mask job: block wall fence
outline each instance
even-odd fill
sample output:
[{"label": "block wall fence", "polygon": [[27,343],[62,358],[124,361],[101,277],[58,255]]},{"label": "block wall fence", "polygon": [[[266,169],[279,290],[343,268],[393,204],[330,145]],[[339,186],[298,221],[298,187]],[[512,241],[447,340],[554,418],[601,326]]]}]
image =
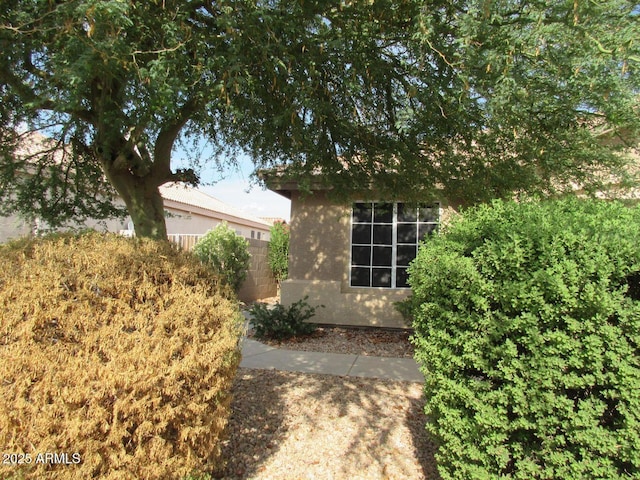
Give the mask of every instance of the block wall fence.
[{"label": "block wall fence", "polygon": [[241,301],[248,303],[260,299],[277,296],[277,284],[268,264],[268,241],[255,239],[248,239],[251,258],[250,265],[246,280],[241,287],[238,296]]},{"label": "block wall fence", "polygon": [[[249,243],[248,249],[251,256],[249,269],[246,280],[242,285],[238,294],[239,299],[243,302],[248,303],[261,299],[277,296],[277,284],[268,264],[268,241],[255,239],[246,239]],[[168,235],[170,241],[174,242],[184,250],[192,250],[194,246],[203,235],[177,234]]]}]

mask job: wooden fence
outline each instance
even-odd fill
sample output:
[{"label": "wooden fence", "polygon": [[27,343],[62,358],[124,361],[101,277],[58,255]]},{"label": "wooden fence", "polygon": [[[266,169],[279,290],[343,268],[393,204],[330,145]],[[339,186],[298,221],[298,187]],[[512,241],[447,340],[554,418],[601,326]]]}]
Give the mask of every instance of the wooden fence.
[{"label": "wooden fence", "polygon": [[174,243],[184,250],[192,250],[195,245],[204,235],[202,234],[168,234],[168,240]]}]

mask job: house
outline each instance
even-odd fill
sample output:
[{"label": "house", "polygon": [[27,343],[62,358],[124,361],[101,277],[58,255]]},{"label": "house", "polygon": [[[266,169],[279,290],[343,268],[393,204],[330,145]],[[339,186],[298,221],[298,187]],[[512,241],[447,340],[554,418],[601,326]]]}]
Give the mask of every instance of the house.
[{"label": "house", "polygon": [[[194,244],[196,239],[224,221],[240,235],[249,239],[268,240],[271,223],[226,204],[207,194],[194,188],[175,184],[166,184],[159,188],[164,201],[168,236],[189,249]],[[64,147],[37,132],[30,132],[25,134],[17,155],[28,161],[32,158],[48,156],[54,162],[63,162],[65,154]],[[0,218],[0,243],[13,239],[49,230],[48,225],[36,218],[28,220],[16,214]],[[130,218],[122,220],[109,219],[100,221],[89,219],[77,224],[70,224],[69,227],[82,228],[92,228],[102,231],[120,232],[125,235],[133,235],[133,224]],[[125,203],[116,198],[115,203],[122,207]],[[28,166],[23,175],[30,175]]]},{"label": "house", "polygon": [[0,217],[0,243],[4,243],[10,240],[19,238],[33,234],[37,229],[37,224],[30,222],[18,215],[13,214],[9,216]]},{"label": "house", "polygon": [[[180,244],[184,243],[184,238],[189,238],[193,236],[200,236],[224,222],[238,234],[248,239],[269,240],[269,232],[272,224],[265,220],[244,212],[192,187],[172,183],[160,186],[160,192],[164,200],[165,218],[169,239],[175,241]],[[193,245],[182,245],[188,248]]]},{"label": "house", "polygon": [[[191,249],[195,244],[207,231],[224,222],[238,234],[247,238],[251,261],[247,277],[238,294],[239,299],[247,303],[258,299],[276,296],[277,285],[267,261],[269,232],[271,224],[267,221],[248,214],[194,188],[173,184],[160,187],[161,194],[164,200],[168,239],[186,249]],[[46,225],[36,219],[33,223],[22,220],[18,215],[9,217],[0,217],[0,243],[17,238],[48,229]],[[118,232],[123,235],[134,236],[132,221],[128,218],[123,220],[87,221],[77,227],[91,228],[101,231]]]},{"label": "house", "polygon": [[[399,198],[391,203],[379,202],[374,193],[356,194],[349,201],[337,202],[327,188],[312,181],[309,194],[309,181],[302,188],[300,183],[275,170],[261,175],[267,187],[291,200],[289,267],[289,278],[281,284],[281,302],[286,306],[307,296],[310,305],[326,305],[316,311],[314,322],[326,324],[407,328],[406,322],[393,305],[411,295],[407,280],[407,266],[416,256],[419,242],[448,220],[461,206],[444,200],[423,205],[405,203]],[[609,194],[632,201],[640,201],[640,189],[622,190],[615,178],[604,178],[606,187],[598,196],[606,199]],[[629,153],[639,166],[640,158],[637,150],[631,149]],[[580,195],[580,186],[573,187]]]},{"label": "house", "polygon": [[[269,268],[267,259],[268,251],[267,243],[270,236],[270,229],[273,223],[231,206],[195,188],[179,184],[172,183],[163,185],[159,188],[164,204],[166,228],[169,239],[184,249],[191,249],[199,239],[216,226],[224,222],[239,235],[245,237],[249,244],[248,248],[252,258],[247,277],[238,294],[240,299],[246,302],[277,295],[277,285]],[[50,230],[49,226],[38,218],[26,220],[18,214],[0,218],[0,243],[30,235],[38,234]],[[130,217],[124,219],[88,220],[66,226],[66,228],[92,228],[96,230],[118,233],[127,236],[134,236],[134,227]],[[26,157],[35,156],[46,150],[53,153],[55,160],[61,155],[57,145],[38,133],[31,133],[27,138],[18,154]],[[117,197],[114,203],[123,208],[124,202]]]},{"label": "house", "polygon": [[[246,213],[239,209],[226,204],[215,198],[197,189],[177,184],[168,184],[160,187],[160,192],[164,200],[165,212],[165,217],[169,239],[187,248],[192,247],[198,239],[208,231],[224,221],[240,235],[248,239],[269,240],[269,232],[272,224],[265,220]],[[28,222],[20,217],[15,215],[0,218],[0,242],[4,242],[12,238],[16,238],[47,229],[47,225],[37,219],[32,222]],[[131,237],[134,233],[132,220],[128,217],[122,220],[89,220],[78,226],[104,231],[117,232]]]},{"label": "house", "polygon": [[347,202],[334,201],[327,190],[321,187],[314,188],[311,194],[302,191],[297,182],[273,176],[263,175],[267,187],[291,200],[289,263],[288,279],[281,284],[281,303],[288,305],[307,296],[310,305],[326,305],[316,311],[314,322],[325,324],[406,328],[407,324],[393,305],[404,299],[411,293],[407,282],[407,265],[415,258],[419,241],[433,232],[454,210],[451,205],[442,202],[420,205],[399,202],[385,203],[373,198],[355,198]]}]

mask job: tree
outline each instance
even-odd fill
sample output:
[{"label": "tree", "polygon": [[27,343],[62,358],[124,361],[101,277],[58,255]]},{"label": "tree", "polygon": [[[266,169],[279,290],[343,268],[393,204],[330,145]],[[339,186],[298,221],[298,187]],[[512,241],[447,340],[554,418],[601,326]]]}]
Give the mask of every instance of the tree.
[{"label": "tree", "polygon": [[[0,167],[3,212],[18,210],[38,214],[54,225],[77,216],[105,216],[114,213],[109,201],[116,193],[123,199],[138,236],[166,239],[162,200],[157,187],[169,181],[199,182],[196,169],[172,170],[171,155],[178,143],[205,136],[215,148],[215,156],[242,147],[250,148],[260,156],[259,134],[282,143],[282,152],[304,153],[310,145],[299,145],[300,138],[282,131],[284,123],[293,124],[301,102],[323,99],[314,109],[327,110],[323,115],[333,115],[326,89],[349,61],[340,42],[327,48],[333,37],[330,17],[338,16],[337,2],[314,2],[231,0],[219,2],[163,0],[150,2],[78,0],[59,2],[25,1],[2,2],[0,44],[3,54],[0,64],[2,159]],[[44,132],[64,153],[55,162],[52,155],[31,155],[26,159],[14,155],[26,130]],[[293,98],[289,98],[293,71],[311,79]],[[307,122],[310,114],[301,114],[299,122]],[[343,67],[326,70],[334,62]]]},{"label": "tree", "polygon": [[290,238],[288,225],[283,222],[277,222],[270,228],[270,240],[268,244],[268,260],[269,266],[275,278],[279,289],[282,281],[286,279],[288,275],[288,265],[289,243]]},{"label": "tree", "polygon": [[[624,165],[612,145],[597,141],[602,132],[638,134],[638,8],[631,2],[617,0],[595,3],[468,0],[424,2],[419,0],[333,1],[268,0],[180,1],[75,0],[63,1],[2,1],[0,36],[0,123],[2,139],[0,182],[3,209],[36,212],[53,224],[78,215],[111,215],[110,198],[116,193],[123,199],[139,236],[166,238],[159,186],[169,181],[198,182],[197,168],[172,169],[172,153],[178,144],[205,136],[214,148],[213,160],[240,149],[249,153],[259,167],[287,164],[293,175],[321,171],[336,193],[375,185],[382,192],[428,193],[479,200],[519,190],[550,191],[559,181],[588,180],[594,172]],[[62,161],[52,161],[50,155],[32,157],[27,165],[14,154],[25,130],[39,130],[66,150]]]},{"label": "tree", "polygon": [[[381,196],[440,195],[472,203],[525,191],[547,195],[572,188],[576,183],[595,190],[613,173],[624,181],[627,159],[622,151],[636,143],[640,129],[640,44],[640,9],[636,2],[620,0],[593,2],[494,0],[417,1],[409,2],[375,2],[364,16],[332,18],[332,28],[345,33],[341,38],[352,46],[348,51],[365,52],[374,60],[359,65],[355,60],[331,93],[344,108],[340,119],[332,109],[326,121],[314,126],[318,140],[309,147],[325,156],[321,160],[310,150],[295,177],[321,170],[326,173],[325,183],[335,192],[348,192],[356,184],[366,191],[374,175]],[[265,137],[256,154],[274,149],[273,157],[284,154],[275,137]],[[364,40],[360,32],[372,32],[372,21],[386,25],[371,39]],[[340,145],[328,156],[322,144]],[[406,35],[393,29],[405,24],[410,33]],[[287,126],[288,138],[296,138],[296,129]],[[299,138],[313,138],[313,132],[305,131]],[[358,102],[350,102],[352,92],[357,92]],[[395,19],[395,26],[389,27],[389,15]]]},{"label": "tree", "polygon": [[[464,123],[453,131],[455,137],[443,147],[436,179],[458,195],[487,200],[522,188],[547,194],[570,186],[571,182],[598,185],[598,170],[625,166],[619,151],[629,146],[628,138],[637,139],[639,129],[640,47],[635,40],[640,33],[637,3],[628,1],[582,2],[553,1],[549,2],[483,1],[475,2],[442,2],[422,11],[417,38],[423,52],[435,52],[454,72],[455,82],[452,93],[458,100],[452,105],[444,105],[440,119],[461,114]],[[415,123],[419,130],[426,126],[429,119],[425,117]]]}]

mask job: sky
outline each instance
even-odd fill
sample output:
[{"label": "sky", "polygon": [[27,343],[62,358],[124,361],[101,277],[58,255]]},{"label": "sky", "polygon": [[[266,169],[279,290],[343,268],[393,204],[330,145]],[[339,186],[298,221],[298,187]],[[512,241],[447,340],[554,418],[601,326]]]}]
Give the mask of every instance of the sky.
[{"label": "sky", "polygon": [[201,180],[206,184],[216,182],[212,185],[199,186],[200,190],[232,206],[240,209],[252,215],[260,217],[275,217],[290,221],[290,200],[274,192],[264,189],[259,185],[252,185],[250,177],[254,169],[251,160],[241,155],[238,159],[238,167],[229,167],[222,172],[204,170],[201,174]]}]

